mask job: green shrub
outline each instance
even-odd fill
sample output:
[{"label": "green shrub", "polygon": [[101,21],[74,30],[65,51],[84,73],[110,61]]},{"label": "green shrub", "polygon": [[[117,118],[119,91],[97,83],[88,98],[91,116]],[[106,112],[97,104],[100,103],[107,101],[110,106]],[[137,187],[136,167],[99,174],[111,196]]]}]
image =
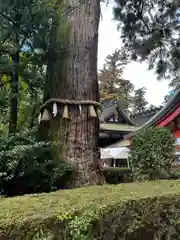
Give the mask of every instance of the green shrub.
[{"label": "green shrub", "polygon": [[1,194],[9,196],[18,195],[28,193],[34,193],[51,191],[56,190],[63,186],[67,176],[70,175],[71,167],[63,162],[56,161],[52,153],[50,145],[48,142],[42,142],[37,140],[35,136],[37,131],[31,129],[31,132],[27,131],[14,134],[10,135],[3,135],[0,139],[0,188]]},{"label": "green shrub", "polygon": [[127,182],[131,182],[133,178],[132,177],[132,170],[130,168],[124,167],[104,167],[103,169],[105,178],[107,183],[110,184],[115,184]]},{"label": "green shrub", "polygon": [[132,173],[130,172],[133,171],[129,168],[127,167],[104,167],[103,170],[105,172],[116,172],[120,174]]},{"label": "green shrub", "polygon": [[180,181],[177,180],[156,181],[140,183],[129,183],[125,184],[97,186],[71,190],[62,190],[57,192],[35,195],[28,195],[20,197],[6,198],[0,200],[0,234],[8,237],[11,239],[39,239],[86,240],[102,239],[106,240],[117,239],[137,239],[139,240],[146,239],[147,234],[156,234],[169,236],[165,239],[177,239],[180,217]]},{"label": "green shrub", "polygon": [[146,129],[138,134],[132,139],[131,152],[130,160],[134,175],[135,179],[140,180],[151,180],[164,179],[164,178],[168,179],[171,175],[171,168],[172,164],[175,159],[175,139],[169,130],[165,128],[150,128]]}]

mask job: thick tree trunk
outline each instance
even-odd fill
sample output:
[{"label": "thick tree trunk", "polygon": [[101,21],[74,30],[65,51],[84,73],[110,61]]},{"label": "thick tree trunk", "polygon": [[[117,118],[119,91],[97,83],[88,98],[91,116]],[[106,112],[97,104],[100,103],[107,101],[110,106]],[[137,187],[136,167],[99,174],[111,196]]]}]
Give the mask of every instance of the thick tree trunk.
[{"label": "thick tree trunk", "polygon": [[[51,97],[55,97],[72,100],[92,100],[99,101],[99,92],[97,76],[97,57],[98,35],[98,30],[100,14],[100,0],[90,0],[77,8],[67,17],[68,26],[64,32],[64,44],[59,44],[52,39],[51,48],[49,52],[49,59],[47,80],[47,84],[45,92],[45,100]],[[89,115],[88,106],[82,106],[82,111],[80,115],[79,106],[69,107],[70,120],[62,119],[62,116],[50,122],[51,136],[53,136],[58,152],[59,157],[75,165],[76,171],[70,184],[71,187],[77,187],[96,184],[102,184],[104,181],[104,177],[101,170],[101,165],[99,160],[100,156],[99,148],[97,143],[99,135],[99,119],[90,117]],[[75,0],[71,0],[72,7],[77,5],[79,1]],[[60,39],[62,39],[62,34],[59,35]],[[59,31],[59,27],[55,28]],[[61,109],[62,114],[63,109]]]}]

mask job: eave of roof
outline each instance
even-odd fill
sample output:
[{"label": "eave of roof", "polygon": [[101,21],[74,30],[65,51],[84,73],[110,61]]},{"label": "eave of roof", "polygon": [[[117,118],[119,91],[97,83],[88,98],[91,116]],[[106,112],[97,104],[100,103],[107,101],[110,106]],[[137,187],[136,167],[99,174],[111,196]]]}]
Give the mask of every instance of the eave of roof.
[{"label": "eave of roof", "polygon": [[[122,107],[120,103],[120,101],[116,100],[118,101],[113,101],[112,103],[105,107],[104,108],[102,113],[100,117],[100,119],[99,117],[101,123],[104,122],[108,121],[110,117],[111,118],[112,117],[116,110],[117,110],[121,117],[124,121],[125,122],[130,125],[132,126],[136,126],[136,124],[129,118],[126,115],[122,109]],[[119,123],[118,123],[116,124],[121,124]]]},{"label": "eave of roof", "polygon": [[149,109],[143,110],[137,113],[133,114],[130,115],[130,118],[135,118],[140,116],[153,115],[154,115],[164,107],[162,106],[158,106],[160,107],[155,107],[151,109]]},{"label": "eave of roof", "polygon": [[115,123],[101,123],[100,126],[100,130],[106,130],[114,132],[129,132],[136,131],[137,129],[137,127],[136,126],[132,126],[127,124]]},{"label": "eave of roof", "polygon": [[126,121],[126,123],[132,126],[137,126],[124,112],[122,109],[120,101],[117,101],[117,109],[122,118]]},{"label": "eave of roof", "polygon": [[145,128],[149,128],[150,127],[155,126],[163,120],[161,119],[164,119],[170,115],[170,113],[174,112],[180,105],[180,88],[169,100],[160,111],[159,111],[148,121],[143,125],[140,127],[135,131],[128,134],[124,136],[124,139],[126,139],[130,138],[140,131]]},{"label": "eave of roof", "polygon": [[108,120],[114,113],[115,112],[117,107],[116,104],[112,104],[106,107],[104,107],[103,112],[101,114],[99,120],[100,118],[100,122],[104,122]]},{"label": "eave of roof", "polygon": [[160,121],[158,124],[158,127],[162,127],[166,126],[174,119],[178,116],[180,115],[180,103],[179,105],[175,111],[171,112],[172,113]]}]

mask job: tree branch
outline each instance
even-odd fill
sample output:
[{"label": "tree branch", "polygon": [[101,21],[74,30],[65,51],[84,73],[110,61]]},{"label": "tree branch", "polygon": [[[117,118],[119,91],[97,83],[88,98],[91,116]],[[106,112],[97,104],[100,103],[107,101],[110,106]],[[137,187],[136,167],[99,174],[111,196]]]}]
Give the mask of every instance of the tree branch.
[{"label": "tree branch", "polygon": [[26,2],[29,12],[31,16],[31,22],[33,22],[33,16],[30,5],[33,1],[34,0],[32,0],[28,2],[28,0],[26,0]]},{"label": "tree branch", "polygon": [[7,20],[13,24],[15,27],[16,25],[16,21],[15,23],[12,19],[5,15],[1,12],[0,11],[0,16],[3,16],[1,17]]},{"label": "tree branch", "polygon": [[11,36],[12,32],[8,32],[6,36],[3,40],[1,44],[4,44],[9,37]]}]

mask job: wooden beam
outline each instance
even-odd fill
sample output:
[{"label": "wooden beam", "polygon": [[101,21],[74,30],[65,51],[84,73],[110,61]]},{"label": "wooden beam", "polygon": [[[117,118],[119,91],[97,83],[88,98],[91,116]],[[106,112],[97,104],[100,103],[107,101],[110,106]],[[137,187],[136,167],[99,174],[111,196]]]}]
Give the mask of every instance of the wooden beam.
[{"label": "wooden beam", "polygon": [[173,120],[178,116],[180,115],[180,105],[176,110],[166,117],[160,122],[157,124],[157,127],[165,127],[166,126]]}]

